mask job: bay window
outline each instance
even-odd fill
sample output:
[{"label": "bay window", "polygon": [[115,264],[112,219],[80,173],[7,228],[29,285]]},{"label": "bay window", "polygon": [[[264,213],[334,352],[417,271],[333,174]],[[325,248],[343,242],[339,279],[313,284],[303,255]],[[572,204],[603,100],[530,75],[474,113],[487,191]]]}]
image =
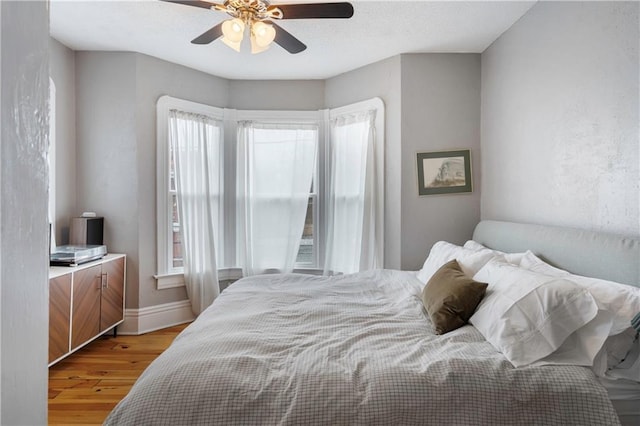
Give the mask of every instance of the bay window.
[{"label": "bay window", "polygon": [[[215,255],[220,279],[235,279],[245,275],[267,272],[297,271],[314,273],[331,272],[352,272],[361,268],[382,267],[383,191],[382,187],[384,118],[382,102],[378,99],[332,110],[310,111],[246,111],[217,108],[164,96],[158,102],[158,289],[183,285],[184,229],[177,202],[175,150],[168,141],[167,129],[170,111],[200,115],[214,123],[219,132],[220,144],[211,165],[219,179],[219,188],[213,220],[216,224]],[[344,238],[351,240],[350,249],[337,249],[345,244]],[[348,265],[335,261],[349,257]]]}]

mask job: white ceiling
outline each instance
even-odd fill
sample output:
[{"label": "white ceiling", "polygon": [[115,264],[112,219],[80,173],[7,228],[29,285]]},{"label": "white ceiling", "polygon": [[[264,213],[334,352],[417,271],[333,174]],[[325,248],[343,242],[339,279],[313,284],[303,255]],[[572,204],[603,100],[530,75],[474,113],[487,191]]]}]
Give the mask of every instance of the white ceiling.
[{"label": "white ceiling", "polygon": [[[228,17],[226,13],[154,0],[117,1],[111,0],[50,0],[50,32],[55,39],[75,50],[133,51],[145,54],[222,77],[233,79],[325,79],[398,54],[417,52],[482,52],[529,9],[536,1],[352,1],[355,15],[350,19],[283,20],[277,23],[305,43],[308,49],[294,56],[277,45],[260,54],[252,55],[245,39],[242,52],[235,52],[218,40],[208,45],[193,45],[189,41]],[[321,2],[326,0],[273,0],[271,4]]]}]

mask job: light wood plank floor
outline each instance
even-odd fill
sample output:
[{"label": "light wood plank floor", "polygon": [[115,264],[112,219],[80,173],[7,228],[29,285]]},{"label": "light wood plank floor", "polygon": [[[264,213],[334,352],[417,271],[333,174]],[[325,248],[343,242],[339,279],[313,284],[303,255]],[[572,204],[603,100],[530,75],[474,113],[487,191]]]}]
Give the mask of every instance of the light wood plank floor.
[{"label": "light wood plank floor", "polygon": [[188,324],[185,324],[138,336],[119,336],[114,338],[111,333],[97,339],[80,350],[49,368],[48,409],[48,425],[69,425],[73,424],[96,425],[102,424],[109,412],[128,392],[141,373],[156,357],[168,347],[173,340]]}]

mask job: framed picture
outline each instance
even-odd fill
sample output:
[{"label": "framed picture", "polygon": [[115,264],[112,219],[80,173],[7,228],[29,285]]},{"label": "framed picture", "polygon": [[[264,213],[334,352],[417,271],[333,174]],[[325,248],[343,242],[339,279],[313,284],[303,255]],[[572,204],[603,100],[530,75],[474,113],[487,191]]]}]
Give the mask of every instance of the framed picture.
[{"label": "framed picture", "polygon": [[421,153],[417,153],[418,195],[428,195],[472,192],[472,182],[470,150],[461,150]]}]

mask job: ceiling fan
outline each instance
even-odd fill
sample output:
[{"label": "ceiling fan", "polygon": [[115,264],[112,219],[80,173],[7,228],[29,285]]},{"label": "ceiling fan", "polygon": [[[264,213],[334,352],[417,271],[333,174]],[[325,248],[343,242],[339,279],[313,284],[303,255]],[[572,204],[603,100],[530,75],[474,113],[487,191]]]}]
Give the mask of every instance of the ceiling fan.
[{"label": "ceiling fan", "polygon": [[194,44],[207,44],[219,38],[227,45],[239,52],[245,29],[249,29],[252,53],[258,53],[268,49],[273,41],[292,54],[300,53],[306,49],[306,45],[274,22],[272,20],[293,19],[341,18],[349,18],[353,16],[353,6],[348,2],[319,3],[281,4],[272,4],[267,0],[227,0],[221,4],[205,0],[161,0],[163,1],[224,12],[233,17],[216,25],[191,41]]}]

